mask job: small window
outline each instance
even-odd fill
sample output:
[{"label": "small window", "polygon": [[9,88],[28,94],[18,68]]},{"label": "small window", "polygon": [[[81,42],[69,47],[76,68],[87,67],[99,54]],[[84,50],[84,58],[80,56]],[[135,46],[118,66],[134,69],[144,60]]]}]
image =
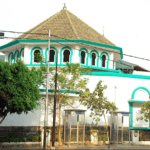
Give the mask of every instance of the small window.
[{"label": "small window", "polygon": [[81,54],[81,63],[84,64],[85,64],[85,51],[82,51]]},{"label": "small window", "polygon": [[65,50],[63,54],[63,62],[69,62],[70,52],[69,50]]},{"label": "small window", "polygon": [[39,62],[37,57],[36,56],[39,52],[40,54],[40,50],[35,50],[34,53],[34,62]]},{"label": "small window", "polygon": [[55,58],[55,51],[54,50],[50,50],[49,55],[49,62],[54,62]]},{"label": "small window", "polygon": [[106,55],[102,55],[102,67],[106,67]]},{"label": "small window", "polygon": [[95,66],[96,62],[95,64],[96,58],[96,54],[94,53],[92,53],[92,65]]}]

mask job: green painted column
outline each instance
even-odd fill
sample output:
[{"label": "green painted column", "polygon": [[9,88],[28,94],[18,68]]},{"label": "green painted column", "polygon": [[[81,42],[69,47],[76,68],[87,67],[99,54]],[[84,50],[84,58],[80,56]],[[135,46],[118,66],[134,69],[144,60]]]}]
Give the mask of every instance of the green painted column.
[{"label": "green painted column", "polygon": [[129,112],[131,112],[130,115],[130,127],[133,127],[133,103],[129,103]]}]

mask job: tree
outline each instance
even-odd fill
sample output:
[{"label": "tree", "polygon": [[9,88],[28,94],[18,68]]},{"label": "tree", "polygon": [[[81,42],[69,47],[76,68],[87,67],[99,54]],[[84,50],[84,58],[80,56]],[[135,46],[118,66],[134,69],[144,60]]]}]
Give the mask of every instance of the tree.
[{"label": "tree", "polygon": [[144,102],[142,105],[140,112],[142,115],[143,116],[137,117],[137,120],[143,120],[143,118],[145,122],[148,122],[150,119],[150,101],[146,101],[148,102]]},{"label": "tree", "polygon": [[[58,135],[59,143],[59,147],[61,144],[61,110],[62,104],[66,104],[69,105],[73,104],[73,101],[70,101],[69,97],[70,99],[69,93],[75,92],[73,93],[78,94],[80,93],[78,92],[86,89],[86,85],[88,81],[88,78],[85,78],[81,77],[81,73],[88,74],[92,71],[91,70],[90,68],[84,68],[80,67],[80,64],[73,64],[65,63],[68,65],[65,67],[59,68],[57,78],[57,85],[56,98],[59,103],[59,137]],[[50,87],[53,91],[55,94],[55,86],[54,88],[55,83],[55,79],[56,75],[52,68],[50,69],[51,79],[49,80],[50,86]]]},{"label": "tree", "polygon": [[109,102],[105,96],[104,98],[104,90],[108,89],[106,85],[102,86],[102,81],[99,81],[97,84],[97,85],[95,89],[91,94],[88,88],[84,91],[80,93],[80,99],[81,103],[85,106],[86,106],[88,107],[86,108],[91,110],[90,118],[91,117],[95,116],[94,117],[93,119],[97,125],[100,120],[100,117],[103,116],[104,116],[105,124],[106,126],[105,127],[107,128],[107,124],[105,115],[109,112],[114,111],[118,110],[117,109],[117,108],[113,102]]},{"label": "tree", "polygon": [[0,124],[3,122],[8,113],[13,114],[11,113],[15,113],[20,114],[24,112],[26,115],[29,111],[33,111],[35,109],[40,105],[39,100],[40,96],[39,85],[43,84],[43,80],[44,78],[41,69],[37,70],[34,68],[33,67],[30,71],[27,66],[26,66],[19,60],[14,64],[10,64],[7,62],[0,62],[0,104],[1,102],[0,109],[0,118],[2,118],[2,121],[1,119]]}]

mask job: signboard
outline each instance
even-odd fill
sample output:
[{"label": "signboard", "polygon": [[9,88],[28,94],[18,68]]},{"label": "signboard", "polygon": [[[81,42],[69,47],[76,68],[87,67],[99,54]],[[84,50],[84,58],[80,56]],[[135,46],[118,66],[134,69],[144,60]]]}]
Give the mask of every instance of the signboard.
[{"label": "signboard", "polygon": [[4,33],[1,33],[0,31],[0,39],[3,39],[4,37]]}]

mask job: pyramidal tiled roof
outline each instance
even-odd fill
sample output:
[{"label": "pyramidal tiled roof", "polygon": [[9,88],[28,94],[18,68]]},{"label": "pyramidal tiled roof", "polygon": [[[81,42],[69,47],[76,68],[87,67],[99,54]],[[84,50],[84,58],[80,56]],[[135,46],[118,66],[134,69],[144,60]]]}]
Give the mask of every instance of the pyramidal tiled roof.
[{"label": "pyramidal tiled roof", "polygon": [[[62,10],[46,20],[41,23],[24,34],[19,37],[19,39],[48,39],[48,32],[49,28],[51,31],[51,35],[55,35],[56,36],[51,36],[51,39],[78,39],[90,41],[110,45],[116,46],[115,45],[99,33],[93,29],[77,17],[66,9],[64,9]],[[35,33],[42,33],[40,34],[33,34]],[[26,34],[28,33],[34,33],[32,34]]]}]

